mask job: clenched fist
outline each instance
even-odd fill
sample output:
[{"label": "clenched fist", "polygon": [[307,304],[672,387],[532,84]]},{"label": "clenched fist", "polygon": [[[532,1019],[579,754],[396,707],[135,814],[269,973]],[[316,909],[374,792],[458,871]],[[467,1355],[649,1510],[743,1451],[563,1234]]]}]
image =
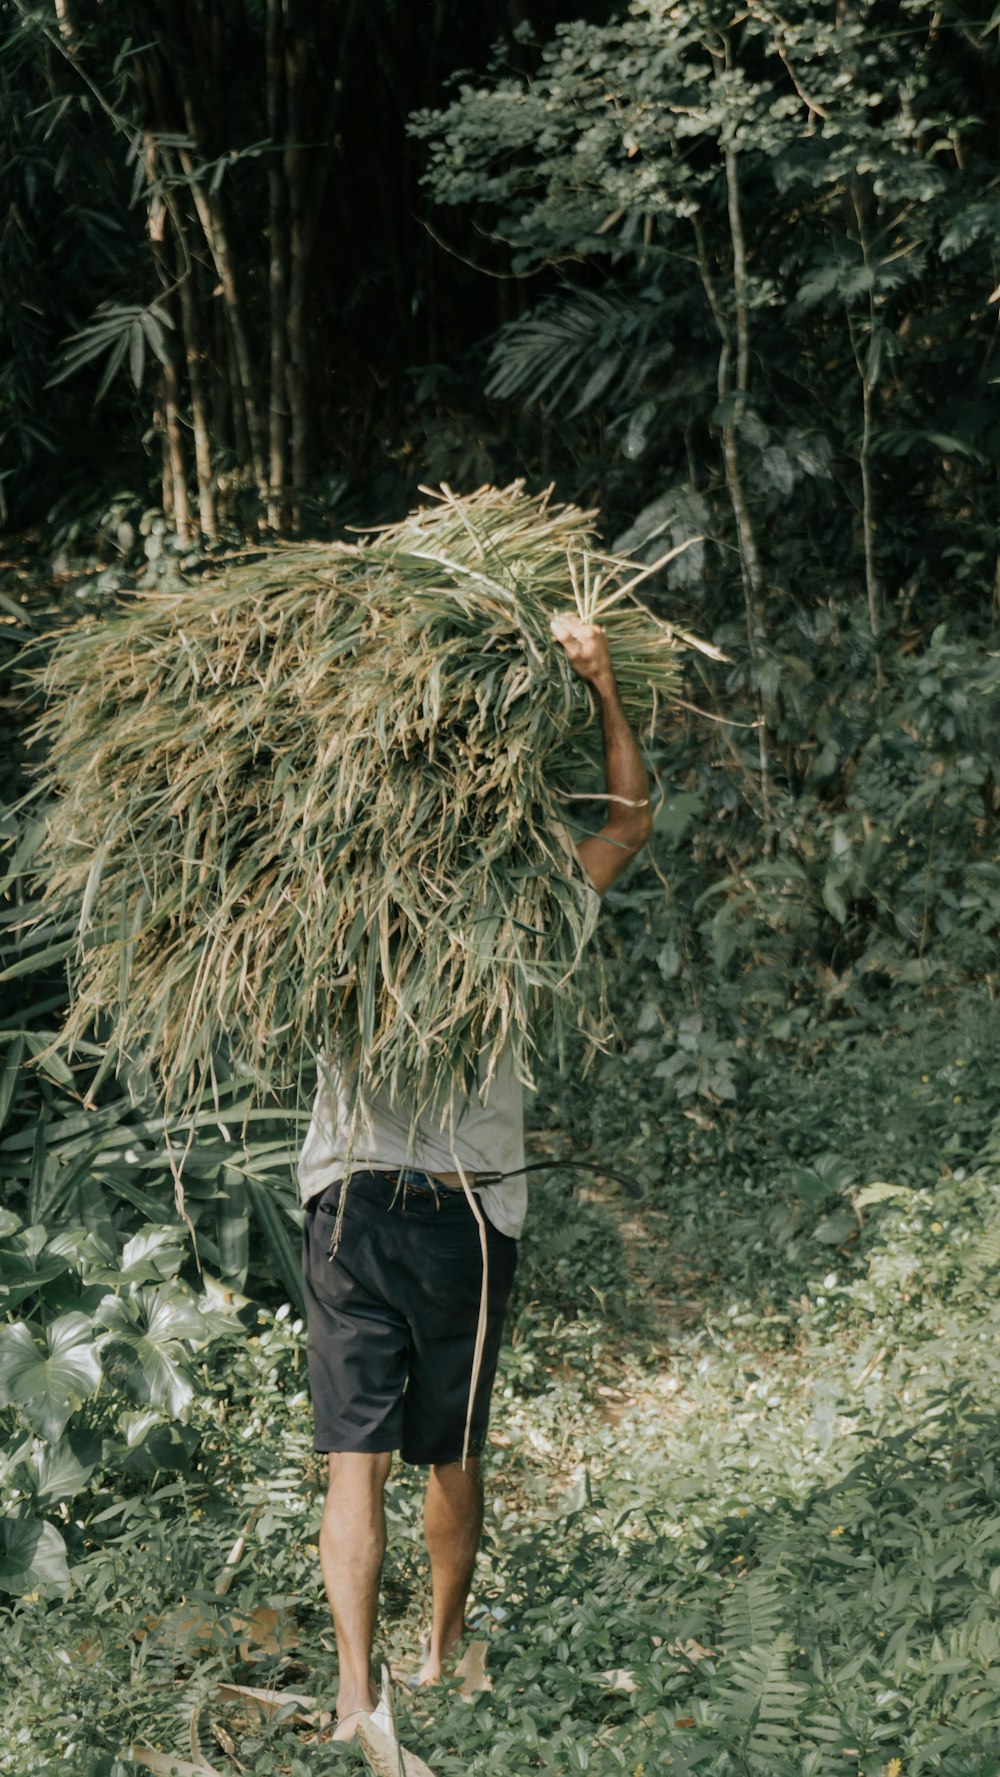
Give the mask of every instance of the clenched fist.
[{"label": "clenched fist", "polygon": [[574,611],[556,613],[549,621],[553,636],[563,647],[570,663],[579,676],[599,691],[614,684],[610,654],[605,633],[599,626],[587,622]]}]

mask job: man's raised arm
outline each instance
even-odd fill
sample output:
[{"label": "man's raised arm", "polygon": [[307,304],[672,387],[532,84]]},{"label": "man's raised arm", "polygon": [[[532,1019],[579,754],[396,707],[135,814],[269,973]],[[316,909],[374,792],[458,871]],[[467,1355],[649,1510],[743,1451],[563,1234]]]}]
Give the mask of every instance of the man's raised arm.
[{"label": "man's raised arm", "polygon": [[610,816],[599,832],[575,844],[582,867],[599,894],[603,895],[649,838],[652,826],[649,781],[636,739],[625,715],[617,690],[606,637],[600,628],[570,612],[557,614],[551,621],[553,636],[561,643],[574,670],[594,691],[601,709],[605,759],[605,784]]}]

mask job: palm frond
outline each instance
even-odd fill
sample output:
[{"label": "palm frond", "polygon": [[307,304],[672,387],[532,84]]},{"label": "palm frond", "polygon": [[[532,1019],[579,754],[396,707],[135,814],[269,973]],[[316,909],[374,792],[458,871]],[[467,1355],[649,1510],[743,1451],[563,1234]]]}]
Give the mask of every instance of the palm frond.
[{"label": "palm frond", "polygon": [[649,312],[635,302],[585,291],[568,291],[547,298],[527,315],[504,326],[491,353],[487,394],[500,400],[521,397],[531,403],[544,402],[548,413],[562,409],[570,418],[584,412],[621,380],[635,381],[637,345],[649,324]]}]

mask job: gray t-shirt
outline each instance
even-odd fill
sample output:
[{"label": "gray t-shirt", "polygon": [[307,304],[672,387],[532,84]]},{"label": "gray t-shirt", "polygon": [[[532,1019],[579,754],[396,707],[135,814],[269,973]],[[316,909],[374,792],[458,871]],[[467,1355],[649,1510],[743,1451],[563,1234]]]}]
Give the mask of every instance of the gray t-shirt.
[{"label": "gray t-shirt", "polygon": [[524,1166],[523,1087],[515,1075],[509,1042],[502,1050],[492,1079],[475,1091],[468,1096],[456,1091],[447,1118],[431,1114],[420,1119],[412,1135],[405,1105],[394,1105],[387,1090],[364,1100],[350,1076],[332,1067],[321,1068],[319,1086],[298,1167],[299,1192],[304,1203],[352,1170],[412,1166],[432,1173],[499,1172],[514,1174],[501,1184],[484,1187],[476,1193],[486,1215],[499,1231],[516,1239],[521,1233],[527,1210],[527,1182],[518,1169]]}]

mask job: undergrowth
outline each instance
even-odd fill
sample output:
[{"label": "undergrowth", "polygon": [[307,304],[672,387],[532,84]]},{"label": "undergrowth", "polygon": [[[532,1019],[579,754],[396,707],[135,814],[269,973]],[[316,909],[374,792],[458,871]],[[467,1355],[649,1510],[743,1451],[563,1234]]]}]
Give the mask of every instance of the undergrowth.
[{"label": "undergrowth", "polygon": [[[631,1080],[631,1111],[655,1131],[631,1156],[648,1194],[638,1206],[615,1189],[548,1173],[535,1190],[494,1416],[490,1505],[475,1594],[498,1619],[491,1647],[492,1692],[465,1703],[452,1688],[399,1701],[401,1734],[440,1777],[519,1772],[746,1777],[994,1777],[1000,1770],[1000,1502],[995,1403],[1000,1383],[1000,1097],[995,1082],[996,1013],[986,994],[971,990],[950,1005],[823,1049],[816,1041],[746,1064],[739,1107],[651,1103],[639,1057],[605,1057],[583,1091],[555,1083],[537,1102],[538,1145],[600,1156],[601,1118],[621,1119],[618,1095]],[[64,1508],[71,1582],[11,1601],[1,1626],[8,1685],[0,1733],[0,1770],[126,1777],[129,1747],[146,1745],[189,1758],[194,1743],[218,1770],[303,1774],[361,1768],[357,1754],[314,1743],[288,1707],[266,1722],[219,1699],[218,1683],[232,1681],[333,1698],[336,1660],[315,1550],[324,1479],[311,1447],[299,1320],[247,1305],[237,1332],[202,1353],[203,1383],[163,1472],[106,1476]],[[399,1470],[390,1486],[390,1549],[383,1588],[382,1651],[398,1671],[410,1670],[429,1606],[417,1475]],[[227,1592],[215,1588],[239,1533],[248,1534]]]}]

